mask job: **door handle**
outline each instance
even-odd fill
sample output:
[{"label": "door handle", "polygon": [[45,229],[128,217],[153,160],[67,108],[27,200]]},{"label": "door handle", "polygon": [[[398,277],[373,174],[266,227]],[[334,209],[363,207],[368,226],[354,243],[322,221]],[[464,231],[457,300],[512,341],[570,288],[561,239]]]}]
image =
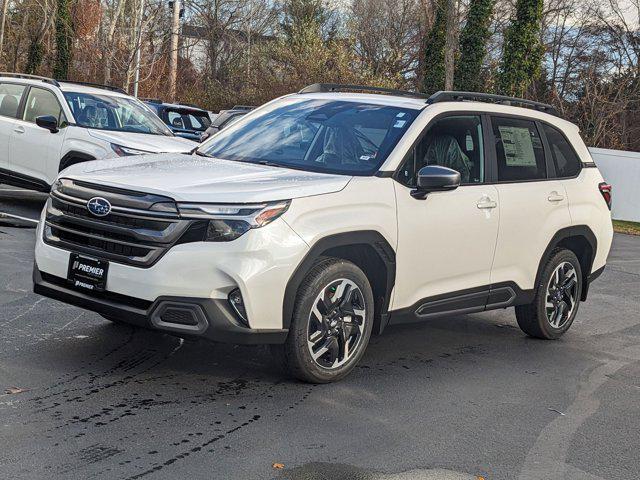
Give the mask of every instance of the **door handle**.
[{"label": "door handle", "polygon": [[477,203],[477,208],[480,209],[492,209],[497,207],[497,202],[493,201],[490,198],[486,197],[482,199]]},{"label": "door handle", "polygon": [[552,192],[548,197],[548,201],[553,203],[558,202],[560,202],[564,200],[564,196],[561,195],[556,192]]},{"label": "door handle", "polygon": [[20,126],[18,126],[14,128],[14,132],[22,134],[23,133],[25,133],[25,131],[24,127]]}]

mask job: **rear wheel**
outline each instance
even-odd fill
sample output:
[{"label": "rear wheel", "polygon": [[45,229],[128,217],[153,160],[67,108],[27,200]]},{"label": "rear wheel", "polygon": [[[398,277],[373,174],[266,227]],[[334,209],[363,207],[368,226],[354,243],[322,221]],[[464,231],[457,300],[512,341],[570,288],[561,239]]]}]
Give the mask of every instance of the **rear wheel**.
[{"label": "rear wheel", "polygon": [[365,274],[353,263],[339,259],[329,258],[321,261],[311,269],[303,281],[297,293],[292,322],[284,348],[285,358],[285,366],[290,374],[301,380],[313,383],[326,383],[338,380],[346,376],[355,366],[363,355],[370,338],[373,324],[374,302],[371,286]]},{"label": "rear wheel", "polygon": [[560,249],[554,251],[544,267],[537,286],[534,300],[531,304],[516,307],[516,316],[519,326],[526,334],[536,338],[549,339],[557,339],[569,329],[573,322],[577,313],[582,290],[582,274],[579,261],[573,252],[565,249]]}]

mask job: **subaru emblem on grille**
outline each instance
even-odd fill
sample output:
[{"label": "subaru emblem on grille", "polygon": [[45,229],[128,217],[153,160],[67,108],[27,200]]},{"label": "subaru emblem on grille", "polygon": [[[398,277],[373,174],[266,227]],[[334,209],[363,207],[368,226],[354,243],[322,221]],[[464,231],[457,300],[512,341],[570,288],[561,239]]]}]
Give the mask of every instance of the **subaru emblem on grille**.
[{"label": "subaru emblem on grille", "polygon": [[90,199],[87,203],[87,208],[92,214],[96,216],[101,217],[105,216],[109,214],[111,210],[111,205],[109,201],[101,197],[95,197]]}]

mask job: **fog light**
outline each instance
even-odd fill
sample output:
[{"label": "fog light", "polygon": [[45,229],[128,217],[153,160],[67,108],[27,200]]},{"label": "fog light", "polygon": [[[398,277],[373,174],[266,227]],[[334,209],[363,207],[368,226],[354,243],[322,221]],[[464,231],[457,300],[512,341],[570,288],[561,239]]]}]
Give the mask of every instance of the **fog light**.
[{"label": "fog light", "polygon": [[228,298],[229,302],[237,315],[242,322],[245,326],[249,327],[244,303],[242,295],[239,289],[235,288],[229,295]]}]

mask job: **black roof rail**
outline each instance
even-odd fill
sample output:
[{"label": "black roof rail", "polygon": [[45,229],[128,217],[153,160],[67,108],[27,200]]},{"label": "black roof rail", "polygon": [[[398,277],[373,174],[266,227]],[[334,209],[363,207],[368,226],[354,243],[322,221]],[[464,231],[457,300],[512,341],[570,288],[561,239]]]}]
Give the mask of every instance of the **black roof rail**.
[{"label": "black roof rail", "polygon": [[256,108],[255,106],[243,105],[236,105],[229,110],[252,110]]},{"label": "black roof rail", "polygon": [[164,102],[160,99],[156,98],[140,98],[138,99],[144,102],[156,104],[161,104]]},{"label": "black roof rail", "polygon": [[19,73],[5,72],[0,72],[0,77],[5,77],[25,79],[34,80],[39,80],[45,83],[50,84],[55,86],[59,86],[59,83],[55,79],[46,77],[28,74]]},{"label": "black roof rail", "polygon": [[485,93],[473,92],[443,91],[438,91],[428,98],[427,103],[432,104],[443,102],[451,102],[474,101],[488,102],[506,105],[529,107],[539,111],[544,112],[559,117],[562,115],[552,105],[520,98]]},{"label": "black roof rail", "polygon": [[393,89],[380,87],[346,84],[317,83],[308,86],[299,91],[298,94],[317,93],[325,93],[343,91],[357,91],[377,93],[388,94],[397,96],[410,97],[424,99],[428,99],[430,96],[420,93]]},{"label": "black roof rail", "polygon": [[59,80],[59,82],[72,84],[79,85],[104,89],[120,93],[127,94],[127,92],[122,88],[109,85],[105,85],[96,83],[78,81],[64,80]]}]

